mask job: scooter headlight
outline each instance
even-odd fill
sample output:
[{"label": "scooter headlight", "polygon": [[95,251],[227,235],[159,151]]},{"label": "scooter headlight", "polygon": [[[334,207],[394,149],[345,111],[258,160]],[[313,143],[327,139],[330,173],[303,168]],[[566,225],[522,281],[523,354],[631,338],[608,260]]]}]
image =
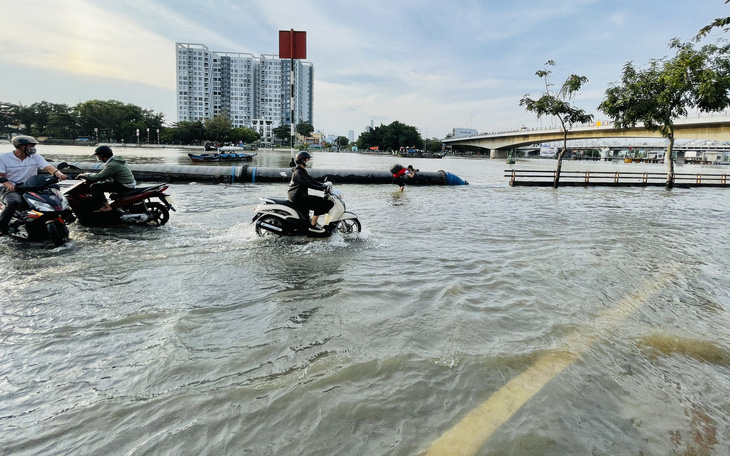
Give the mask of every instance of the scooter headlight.
[{"label": "scooter headlight", "polygon": [[54,208],[49,204],[45,202],[35,199],[29,199],[28,202],[31,208],[37,211],[44,212],[53,212]]}]

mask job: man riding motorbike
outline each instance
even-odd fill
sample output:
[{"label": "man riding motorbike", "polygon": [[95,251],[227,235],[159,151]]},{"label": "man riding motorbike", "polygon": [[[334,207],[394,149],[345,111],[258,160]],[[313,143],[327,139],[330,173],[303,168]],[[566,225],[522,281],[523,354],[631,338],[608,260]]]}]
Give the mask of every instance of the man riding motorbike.
[{"label": "man riding motorbike", "polygon": [[293,170],[288,192],[288,200],[304,211],[306,216],[311,209],[315,214],[311,217],[311,225],[308,230],[313,233],[323,233],[326,231],[317,224],[319,216],[326,213],[333,207],[334,203],[327,199],[308,194],[308,189],[323,191],[332,187],[332,182],[319,183],[310,176],[306,168],[312,157],[307,151],[301,151],[296,156],[296,166]]},{"label": "man riding motorbike", "polygon": [[0,235],[7,235],[10,221],[15,211],[22,207],[23,201],[21,196],[16,190],[16,186],[24,182],[29,178],[37,174],[38,169],[42,169],[55,176],[60,180],[65,180],[67,176],[45,160],[41,155],[36,153],[36,146],[38,142],[35,138],[25,135],[18,135],[11,140],[15,150],[11,152],[0,154],[0,181],[3,185],[0,189],[0,196],[6,206],[0,215]]},{"label": "man riding motorbike", "polygon": [[131,171],[123,158],[114,156],[111,148],[105,144],[96,148],[94,154],[99,160],[106,164],[100,173],[87,173],[79,174],[78,177],[95,183],[90,185],[90,192],[93,199],[99,206],[98,212],[112,211],[112,207],[106,198],[105,192],[112,193],[123,193],[135,188],[136,182]]}]

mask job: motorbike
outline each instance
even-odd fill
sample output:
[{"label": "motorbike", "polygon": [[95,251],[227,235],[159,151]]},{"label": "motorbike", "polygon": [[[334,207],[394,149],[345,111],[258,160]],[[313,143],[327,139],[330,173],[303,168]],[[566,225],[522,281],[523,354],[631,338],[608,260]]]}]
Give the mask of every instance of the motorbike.
[{"label": "motorbike", "polygon": [[[82,179],[70,188],[65,193],[72,211],[80,223],[85,226],[103,226],[125,224],[143,224],[153,226],[163,226],[169,221],[170,210],[175,211],[170,196],[163,192],[168,188],[168,184],[158,184],[150,186],[138,187],[122,193],[112,193],[110,197],[111,211],[97,212],[98,204],[92,198],[90,191],[90,182]],[[155,199],[160,201],[151,201]]]},{"label": "motorbike", "polygon": [[304,212],[286,198],[266,196],[259,199],[263,202],[254,207],[255,214],[251,223],[255,223],[255,231],[258,236],[262,237],[274,235],[279,236],[292,236],[305,235],[311,237],[328,237],[337,231],[344,234],[361,232],[361,223],[354,213],[346,211],[346,207],[340,190],[332,190],[328,188],[324,193],[324,197],[333,202],[333,206],[325,216],[323,233],[313,233],[309,231],[311,221],[308,212]]},{"label": "motorbike", "polygon": [[[63,245],[69,240],[69,232],[66,225],[74,220],[68,200],[61,191],[56,176],[45,174],[40,174],[31,177],[25,182],[16,186],[15,191],[21,194],[24,204],[20,209],[16,210],[10,221],[8,229],[9,235],[17,239],[35,242],[50,240],[57,248]],[[4,209],[4,205],[0,200],[0,210]]]}]

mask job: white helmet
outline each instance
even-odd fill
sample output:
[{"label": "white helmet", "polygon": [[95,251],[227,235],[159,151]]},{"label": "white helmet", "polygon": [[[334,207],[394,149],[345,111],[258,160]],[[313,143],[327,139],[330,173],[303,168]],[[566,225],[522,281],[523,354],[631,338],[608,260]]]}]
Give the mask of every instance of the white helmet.
[{"label": "white helmet", "polygon": [[12,138],[12,143],[16,148],[23,145],[29,144],[34,145],[39,143],[35,138],[30,136],[24,135],[20,135]]}]

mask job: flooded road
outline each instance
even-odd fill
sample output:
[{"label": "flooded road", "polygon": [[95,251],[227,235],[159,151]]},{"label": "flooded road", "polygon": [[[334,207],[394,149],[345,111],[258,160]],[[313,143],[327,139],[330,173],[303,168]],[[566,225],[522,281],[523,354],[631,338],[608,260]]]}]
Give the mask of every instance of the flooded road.
[{"label": "flooded road", "polygon": [[[172,184],[169,190],[177,209],[165,227],[87,228],[71,225],[71,244],[58,248],[0,240],[4,276],[0,291],[0,454],[214,454],[218,455],[439,454],[455,449],[478,455],[608,455],[727,454],[730,450],[730,195],[725,189],[591,188],[509,188],[503,160],[445,158],[409,161],[422,171],[448,170],[471,183],[462,187],[415,187],[340,185],[348,209],[360,217],[363,233],[320,240],[257,238],[250,221],[260,196],[284,196],[287,184],[224,185]],[[315,153],[315,168],[385,169],[405,159],[353,154]],[[119,150],[132,163],[189,163],[183,150]],[[38,151],[51,161],[87,161],[92,149],[45,146]],[[563,169],[619,169],[665,171],[664,165],[566,162]],[[288,152],[258,151],[255,166],[286,167]],[[518,161],[516,167],[554,168],[554,160]],[[696,172],[697,166],[686,166],[677,172]],[[707,168],[704,172],[723,172],[725,167]]]}]

